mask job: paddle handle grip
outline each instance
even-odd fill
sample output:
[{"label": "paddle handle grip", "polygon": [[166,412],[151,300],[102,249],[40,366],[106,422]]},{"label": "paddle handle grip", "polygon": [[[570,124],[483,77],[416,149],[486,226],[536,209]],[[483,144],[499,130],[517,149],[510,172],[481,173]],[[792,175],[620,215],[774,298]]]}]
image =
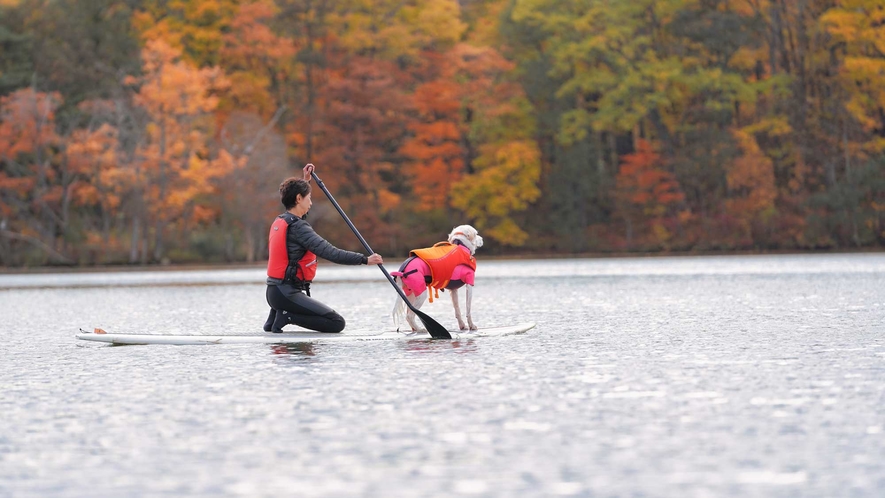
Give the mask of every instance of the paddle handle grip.
[{"label": "paddle handle grip", "polygon": [[365,239],[364,239],[351,221],[315,172],[311,171],[311,175],[312,177],[320,188],[325,194],[350,228],[354,233],[362,244],[364,248],[368,251],[369,255],[374,254],[374,252]]}]

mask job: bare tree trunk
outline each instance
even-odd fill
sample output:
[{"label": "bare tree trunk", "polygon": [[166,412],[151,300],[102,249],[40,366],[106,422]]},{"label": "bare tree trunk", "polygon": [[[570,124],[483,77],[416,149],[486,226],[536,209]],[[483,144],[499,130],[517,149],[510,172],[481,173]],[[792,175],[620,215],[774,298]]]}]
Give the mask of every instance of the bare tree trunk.
[{"label": "bare tree trunk", "polygon": [[139,256],[140,230],[141,232],[140,216],[137,215],[132,218],[132,226],[130,247],[129,262],[131,264],[138,262]]},{"label": "bare tree trunk", "polygon": [[37,91],[35,74],[32,83],[32,90],[34,97],[32,103],[35,122],[35,129],[38,139],[34,146],[34,159],[38,173],[35,196],[38,201],[37,217],[39,226],[33,227],[41,234],[40,238],[55,250],[56,239],[55,234],[55,225],[54,215],[45,200],[46,193],[49,189],[48,178],[49,161],[44,157],[44,143],[38,138],[42,135],[41,130],[45,127],[48,116],[41,114],[36,97]]},{"label": "bare tree trunk", "polygon": [[633,243],[633,226],[632,221],[629,217],[625,217],[626,227],[626,242],[628,251],[632,247]]},{"label": "bare tree trunk", "polygon": [[[167,162],[166,158],[167,150],[167,131],[165,123],[161,121],[160,127],[159,152],[160,156],[159,167],[158,182],[160,190],[158,202],[162,205],[166,198],[169,179],[167,175]],[[156,216],[156,221],[154,237],[154,243],[153,258],[155,262],[160,262],[164,251],[164,243],[163,230],[165,224],[161,206],[157,206],[159,209]]]},{"label": "bare tree trunk", "polygon": [[848,121],[843,119],[843,146],[844,150],[845,170],[845,177],[846,183],[850,184],[852,183],[851,162],[849,146],[848,131]]},{"label": "bare tree trunk", "polygon": [[226,262],[230,262],[234,261],[235,257],[234,239],[231,233],[227,233],[224,237],[224,249],[223,254]]},{"label": "bare tree trunk", "polygon": [[144,219],[142,224],[141,222],[141,233],[140,262],[142,265],[146,265],[148,261],[148,242],[147,223]]},{"label": "bare tree trunk", "polygon": [[165,249],[164,242],[164,233],[165,223],[159,220],[156,222],[154,238],[155,239],[154,244],[153,257],[154,261],[158,262],[162,261],[164,254]]},{"label": "bare tree trunk", "polygon": [[835,161],[831,160],[827,160],[825,167],[827,183],[830,188],[834,188],[837,183],[836,166]]},{"label": "bare tree trunk", "polygon": [[110,240],[110,227],[111,223],[109,210],[103,207],[101,209],[102,239],[107,245]]},{"label": "bare tree trunk", "polygon": [[245,230],[246,239],[245,243],[246,247],[246,261],[250,263],[255,262],[256,258],[256,238],[254,233],[255,229],[253,227],[249,227],[249,229]]}]

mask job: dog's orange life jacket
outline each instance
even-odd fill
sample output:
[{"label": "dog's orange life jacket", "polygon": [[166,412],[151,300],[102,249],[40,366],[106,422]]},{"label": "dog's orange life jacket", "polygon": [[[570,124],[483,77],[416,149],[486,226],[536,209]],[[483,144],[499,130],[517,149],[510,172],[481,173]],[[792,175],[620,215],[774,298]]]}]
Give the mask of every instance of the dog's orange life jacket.
[{"label": "dog's orange life jacket", "polygon": [[[439,289],[445,288],[448,284],[456,266],[461,265],[465,265],[476,271],[476,260],[469,252],[459,248],[459,246],[446,242],[440,242],[429,248],[417,249],[410,252],[410,255],[418,257],[428,264],[431,270],[431,281],[429,285],[436,291],[437,298]],[[429,292],[430,302],[433,302],[433,294]]]},{"label": "dog's orange life jacket", "polygon": [[280,279],[285,283],[296,282],[304,282],[309,283],[315,278],[317,267],[317,256],[309,250],[294,264],[290,264],[287,243],[287,235],[288,227],[295,223],[299,218],[287,212],[279,215],[270,228],[268,241],[269,255],[267,273],[269,277]]}]

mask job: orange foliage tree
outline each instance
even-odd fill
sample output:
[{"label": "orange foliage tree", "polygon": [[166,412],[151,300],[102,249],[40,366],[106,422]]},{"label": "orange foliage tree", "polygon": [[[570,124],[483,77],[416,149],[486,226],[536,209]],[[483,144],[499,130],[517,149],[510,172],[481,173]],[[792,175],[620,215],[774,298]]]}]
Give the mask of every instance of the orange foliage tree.
[{"label": "orange foliage tree", "polygon": [[160,40],[149,42],[143,52],[143,77],[129,79],[130,83],[139,86],[133,101],[148,114],[146,132],[136,151],[138,166],[137,171],[139,183],[142,187],[139,193],[146,201],[148,221],[153,225],[154,252],[153,257],[158,260],[165,256],[164,231],[173,220],[183,222],[178,228],[184,228],[187,222],[202,221],[213,215],[212,210],[206,208],[198,197],[214,193],[213,180],[225,174],[236,166],[236,159],[222,150],[215,158],[210,157],[206,141],[212,136],[213,120],[211,113],[217,108],[219,98],[217,94],[226,88],[228,82],[217,68],[197,69],[180,59],[181,53]]},{"label": "orange foliage tree", "polygon": [[743,131],[734,131],[733,135],[742,152],[726,168],[728,192],[725,207],[726,211],[738,224],[738,229],[734,236],[736,244],[740,246],[751,246],[754,240],[753,231],[754,227],[764,226],[774,214],[777,195],[774,176],[773,161],[763,153],[753,136]]},{"label": "orange foliage tree", "polygon": [[446,208],[448,203],[446,195],[465,172],[465,166],[469,153],[466,149],[465,135],[467,131],[462,119],[462,103],[463,89],[455,79],[455,68],[450,58],[435,52],[427,52],[425,56],[427,61],[427,70],[438,73],[436,78],[419,85],[412,96],[415,116],[408,124],[410,135],[403,144],[399,151],[406,156],[409,166],[408,172],[417,209],[425,212]]},{"label": "orange foliage tree", "polygon": [[124,196],[134,187],[130,169],[120,167],[118,130],[106,122],[94,129],[90,128],[74,130],[67,139],[66,159],[72,170],[78,174],[79,180],[73,185],[74,202],[80,206],[93,206],[97,208],[100,218],[99,230],[87,229],[85,247],[97,251],[101,249],[120,249],[116,240],[112,244],[110,230],[111,220],[115,214],[121,211]]},{"label": "orange foliage tree", "polygon": [[[425,61],[426,52],[441,52],[453,45],[465,28],[459,18],[459,9],[457,0],[420,0],[413,2],[382,0],[369,3],[351,0],[334,2],[327,16],[329,21],[321,33],[306,41],[313,48],[303,53],[308,69],[316,59],[325,61],[323,73],[305,72],[304,91],[308,101],[303,108],[311,120],[299,122],[300,131],[289,135],[299,139],[299,144],[320,166],[335,174],[326,177],[330,186],[340,190],[342,205],[356,204],[362,207],[354,213],[355,222],[365,227],[369,237],[389,241],[386,250],[398,252],[402,222],[412,216],[411,203],[403,211],[403,200],[410,200],[412,192],[410,179],[413,163],[400,148],[408,139],[414,114],[414,102],[410,95],[416,87],[429,79],[425,71],[434,69]],[[445,206],[447,192],[436,191],[441,203]]]},{"label": "orange foliage tree", "polygon": [[409,124],[411,135],[400,150],[409,160],[410,176],[418,210],[429,211],[454,207],[465,213],[474,224],[491,238],[506,245],[519,246],[525,242],[527,235],[514,219],[515,214],[527,208],[540,194],[537,184],[540,174],[540,153],[532,138],[533,126],[528,114],[528,108],[519,86],[506,81],[504,75],[514,67],[494,49],[459,43],[444,54],[427,53],[428,67],[434,77],[418,86],[413,96],[417,113],[416,119]]},{"label": "orange foliage tree", "polygon": [[[63,101],[58,93],[42,93],[26,87],[0,99],[0,163],[3,167],[0,171],[0,233],[5,239],[24,241],[37,247],[54,260],[62,262],[72,262],[66,254],[62,238],[66,226],[70,195],[71,175],[64,163],[59,161],[59,151],[63,144],[55,129],[55,112]],[[46,259],[40,258],[34,261],[43,264]]]},{"label": "orange foliage tree", "polygon": [[[408,100],[396,82],[399,72],[395,64],[367,57],[353,57],[344,67],[328,73],[328,82],[322,93],[325,110],[322,128],[316,137],[315,161],[328,173],[329,185],[342,195],[342,205],[353,213],[354,221],[375,238],[392,239],[394,235],[390,218],[400,201],[400,196],[393,188],[398,176],[396,146],[404,131],[403,116]],[[345,226],[342,235],[344,240],[349,240]],[[362,209],[352,210],[347,206],[360,205]]]},{"label": "orange foliage tree", "polygon": [[618,210],[626,225],[626,244],[629,249],[634,243],[634,239],[641,245],[649,244],[666,247],[673,237],[674,227],[681,221],[687,220],[690,215],[684,208],[684,196],[674,175],[665,169],[663,159],[649,140],[637,139],[636,152],[622,156],[619,170],[616,177],[616,202]]}]

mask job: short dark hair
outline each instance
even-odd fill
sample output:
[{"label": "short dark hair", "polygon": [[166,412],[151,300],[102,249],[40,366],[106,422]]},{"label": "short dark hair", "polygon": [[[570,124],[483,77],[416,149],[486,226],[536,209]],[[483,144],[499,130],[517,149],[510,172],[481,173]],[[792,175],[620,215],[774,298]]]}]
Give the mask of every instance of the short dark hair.
[{"label": "short dark hair", "polygon": [[279,189],[282,203],[287,210],[295,206],[297,201],[297,194],[306,197],[311,191],[311,185],[305,180],[293,177],[291,177],[284,180],[280,185]]}]

